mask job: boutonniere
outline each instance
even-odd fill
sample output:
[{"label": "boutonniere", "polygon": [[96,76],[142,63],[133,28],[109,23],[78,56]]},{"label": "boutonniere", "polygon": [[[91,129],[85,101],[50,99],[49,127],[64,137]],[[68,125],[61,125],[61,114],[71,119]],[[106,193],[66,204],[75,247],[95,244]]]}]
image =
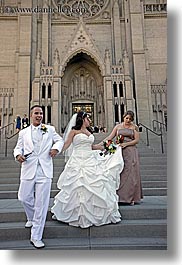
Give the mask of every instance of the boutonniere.
[{"label": "boutonniere", "polygon": [[48,129],[43,123],[41,126],[41,130],[44,135],[48,130]]}]

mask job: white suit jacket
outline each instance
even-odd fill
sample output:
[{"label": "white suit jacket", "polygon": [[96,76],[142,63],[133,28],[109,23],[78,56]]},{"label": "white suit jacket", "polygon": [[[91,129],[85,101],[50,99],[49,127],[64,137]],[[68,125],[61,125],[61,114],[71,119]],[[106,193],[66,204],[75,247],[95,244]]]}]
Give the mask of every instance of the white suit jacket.
[{"label": "white suit jacket", "polygon": [[22,163],[21,168],[21,172],[20,179],[27,179],[25,180],[32,179],[35,175],[36,171],[38,162],[39,162],[46,177],[49,178],[53,178],[53,164],[52,159],[49,153],[51,149],[57,149],[60,153],[63,147],[64,143],[64,142],[62,138],[59,134],[57,134],[54,127],[46,124],[47,132],[43,133],[43,137],[38,155],[33,152],[34,150],[34,146],[32,140],[32,131],[31,126],[28,127],[20,131],[18,140],[16,145],[14,149],[14,154],[15,160],[18,154],[24,155],[28,154],[32,152],[32,154],[28,157],[26,161]]}]

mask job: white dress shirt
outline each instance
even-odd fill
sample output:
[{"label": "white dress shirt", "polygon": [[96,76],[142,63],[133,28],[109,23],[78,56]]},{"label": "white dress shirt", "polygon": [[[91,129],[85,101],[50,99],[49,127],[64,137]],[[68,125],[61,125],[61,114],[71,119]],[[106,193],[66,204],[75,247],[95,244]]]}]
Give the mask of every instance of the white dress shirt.
[{"label": "white dress shirt", "polygon": [[[31,124],[32,128],[32,140],[34,147],[34,155],[39,155],[40,148],[43,137],[43,132],[41,130],[41,125],[40,125],[36,127],[32,125]],[[39,162],[38,161],[36,175],[39,178],[45,177],[43,176],[45,175]]]}]

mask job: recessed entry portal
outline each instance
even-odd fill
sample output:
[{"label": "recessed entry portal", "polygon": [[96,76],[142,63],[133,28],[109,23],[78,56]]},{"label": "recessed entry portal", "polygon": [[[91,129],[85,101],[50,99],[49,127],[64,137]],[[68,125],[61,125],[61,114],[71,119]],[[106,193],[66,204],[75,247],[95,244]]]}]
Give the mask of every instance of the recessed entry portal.
[{"label": "recessed entry portal", "polygon": [[91,119],[92,123],[94,123],[94,104],[92,103],[73,103],[72,106],[72,114],[76,113],[80,111],[84,111],[84,112],[88,113]]},{"label": "recessed entry portal", "polygon": [[105,118],[104,95],[103,78],[99,67],[95,60],[85,53],[81,52],[70,59],[65,68],[65,69],[61,84],[61,128],[65,129],[72,115],[76,112],[82,110],[86,112],[90,115],[92,121],[92,125],[96,125],[100,124],[105,127]]}]

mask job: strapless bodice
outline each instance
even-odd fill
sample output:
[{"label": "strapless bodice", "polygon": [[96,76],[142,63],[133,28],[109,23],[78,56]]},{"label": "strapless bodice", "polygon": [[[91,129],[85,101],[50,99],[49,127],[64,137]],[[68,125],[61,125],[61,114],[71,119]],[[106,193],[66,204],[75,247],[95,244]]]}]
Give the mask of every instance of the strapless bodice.
[{"label": "strapless bodice", "polygon": [[80,133],[76,135],[75,135],[73,139],[73,151],[82,152],[82,151],[85,152],[92,151],[92,145],[94,141],[94,137],[93,134],[90,134],[88,137],[86,134]]},{"label": "strapless bodice", "polygon": [[120,135],[124,136],[124,141],[130,141],[134,139],[134,131],[135,130],[126,128],[122,128],[118,130],[118,135]]}]

